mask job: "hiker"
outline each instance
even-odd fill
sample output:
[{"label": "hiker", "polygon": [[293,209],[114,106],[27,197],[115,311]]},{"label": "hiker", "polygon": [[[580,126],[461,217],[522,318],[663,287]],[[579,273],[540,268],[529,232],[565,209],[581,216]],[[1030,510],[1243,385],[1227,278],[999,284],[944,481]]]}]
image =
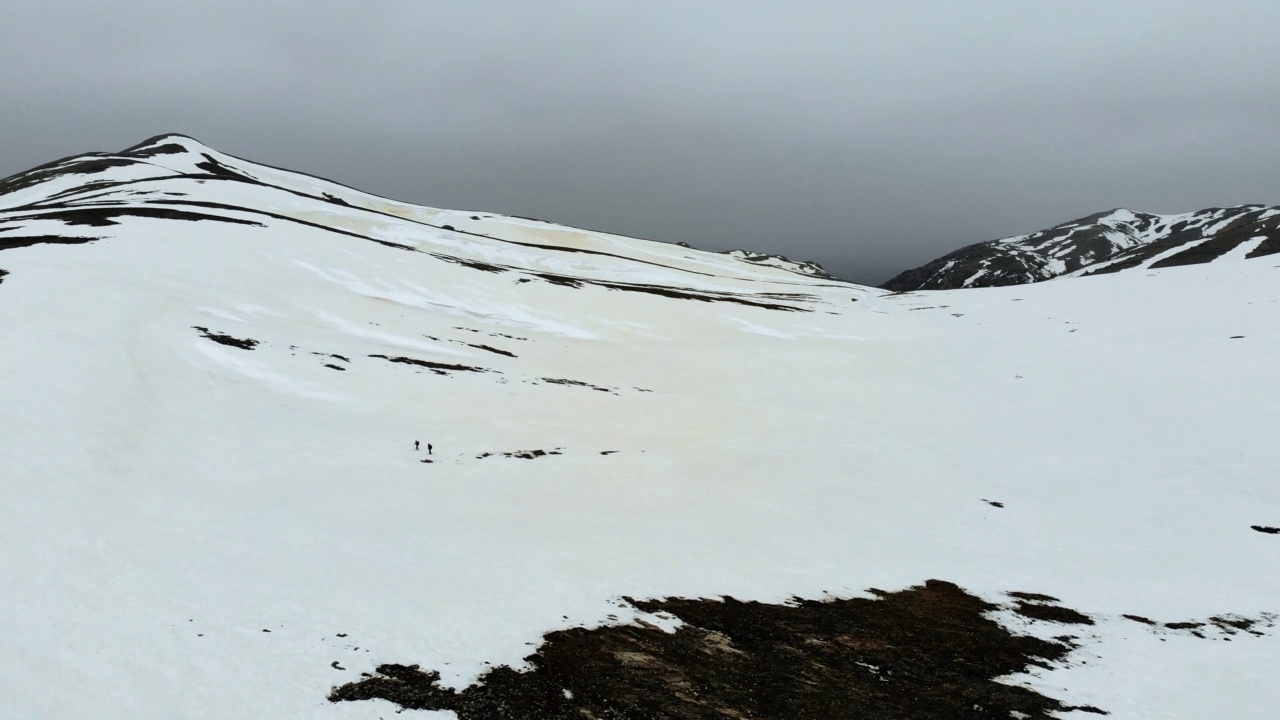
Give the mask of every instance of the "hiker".
[{"label": "hiker", "polygon": [[420,450],[420,445],[419,441],[415,440],[414,444],[415,448],[415,452]]},{"label": "hiker", "polygon": [[428,454],[431,455],[432,453],[433,447],[431,443],[427,443],[428,450]]}]

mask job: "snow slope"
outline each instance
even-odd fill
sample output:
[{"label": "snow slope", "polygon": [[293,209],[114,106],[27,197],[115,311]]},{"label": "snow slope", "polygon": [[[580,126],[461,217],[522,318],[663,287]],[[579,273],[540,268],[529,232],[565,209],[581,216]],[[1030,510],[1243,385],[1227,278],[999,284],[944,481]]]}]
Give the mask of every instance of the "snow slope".
[{"label": "snow slope", "polygon": [[[1275,260],[1224,256],[1211,263],[976,291],[891,294],[772,264],[510,217],[411,206],[220,154],[188,138],[168,135],[117,155],[81,156],[0,184],[0,402],[0,552],[1,718],[380,718],[395,709],[382,703],[328,704],[326,692],[383,662],[419,662],[460,687],[492,664],[519,664],[546,631],[633,618],[619,597],[720,596],[777,601],[949,580],[997,602],[1011,589],[1046,593],[1098,618],[1076,663],[1015,678],[1070,704],[1099,706],[1118,718],[1271,718],[1280,700],[1280,638],[1158,632],[1120,617],[1128,613],[1168,621],[1280,612],[1280,538],[1250,528],[1279,525],[1280,385],[1266,380],[1280,345],[1280,288]],[[560,452],[529,460],[501,455],[534,448]]]},{"label": "snow slope", "polygon": [[1119,209],[1082,218],[1042,231],[967,246],[920,267],[905,271],[882,286],[892,291],[935,290],[1016,285],[1037,282],[1061,276],[1117,272],[1121,270],[1155,268],[1206,263],[1226,257],[1262,257],[1280,252],[1280,208],[1257,205],[1245,205],[1172,215],[1155,215]]}]

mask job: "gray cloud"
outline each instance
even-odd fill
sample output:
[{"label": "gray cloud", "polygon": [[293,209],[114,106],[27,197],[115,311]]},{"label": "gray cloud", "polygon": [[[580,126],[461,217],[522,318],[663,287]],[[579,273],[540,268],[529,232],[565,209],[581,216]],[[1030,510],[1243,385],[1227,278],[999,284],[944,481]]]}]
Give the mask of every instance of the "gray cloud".
[{"label": "gray cloud", "polygon": [[964,244],[1038,228],[1114,206],[1168,213],[1224,204],[1280,200],[1280,77],[1274,70],[1274,28],[1280,25],[1280,6],[1273,2],[1097,1],[851,2],[416,2],[311,0],[307,3],[171,2],[96,3],[8,0],[0,33],[0,176],[74,152],[119,149],[159,132],[181,131],[232,154],[317,174],[381,194],[430,205],[512,213],[713,249],[741,247],[819,261],[841,276],[872,283]]}]

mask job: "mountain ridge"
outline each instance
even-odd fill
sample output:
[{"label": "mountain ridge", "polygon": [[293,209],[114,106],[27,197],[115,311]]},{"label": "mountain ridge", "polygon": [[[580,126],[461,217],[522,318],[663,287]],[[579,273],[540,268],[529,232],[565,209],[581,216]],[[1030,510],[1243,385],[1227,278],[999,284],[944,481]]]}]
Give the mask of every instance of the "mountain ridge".
[{"label": "mountain ridge", "polygon": [[[394,200],[351,188],[331,179],[256,162],[221,152],[190,136],[179,133],[166,133],[151,137],[118,153],[91,152],[68,156],[0,179],[0,214],[24,209],[23,198],[29,199],[35,208],[46,207],[77,196],[138,183],[183,177],[189,179],[234,181],[260,184],[329,203],[411,220],[426,206]],[[781,255],[735,250],[718,253],[757,266],[764,266],[834,282],[846,282],[825,272],[821,266],[811,261],[793,261]],[[462,233],[470,232],[462,225],[481,216],[527,221],[575,231],[585,231],[540,219],[483,212],[437,211],[457,216],[447,223],[442,221],[439,227]],[[79,178],[104,174],[124,177],[83,180]],[[694,252],[705,252],[681,243],[662,243],[680,245]],[[593,233],[618,238],[630,237],[612,233]],[[146,167],[153,167],[171,174],[148,172]],[[636,242],[663,242],[631,237]],[[152,198],[146,202],[163,204]],[[59,189],[60,179],[66,187]]]},{"label": "mountain ridge", "polygon": [[972,244],[958,249],[918,267],[906,270],[880,285],[890,291],[938,290],[1019,285],[1062,277],[1111,273],[1134,268],[1158,268],[1211,262],[1243,247],[1246,257],[1253,258],[1280,252],[1280,208],[1252,204],[1169,215],[1158,215],[1119,208],[1079,218],[1040,231]]}]

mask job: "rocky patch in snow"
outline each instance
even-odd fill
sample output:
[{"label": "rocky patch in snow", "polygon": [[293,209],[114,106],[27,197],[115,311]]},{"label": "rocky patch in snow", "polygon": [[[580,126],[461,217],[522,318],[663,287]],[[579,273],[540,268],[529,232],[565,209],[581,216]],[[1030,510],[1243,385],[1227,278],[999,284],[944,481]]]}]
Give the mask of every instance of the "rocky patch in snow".
[{"label": "rocky patch in snow", "polygon": [[617,718],[621,720],[757,718],[1053,718],[1055,712],[1078,710],[1106,714],[1095,708],[1069,707],[1050,697],[995,679],[1064,660],[1075,647],[1069,643],[1016,635],[985,616],[994,606],[947,582],[934,580],[899,592],[872,591],[877,599],[796,600],[785,604],[746,602],[731,598],[631,601],[640,611],[676,618],[682,623],[669,632],[650,624],[568,629],[548,634],[539,650],[527,658],[528,670],[497,667],[460,692],[439,685],[440,674],[414,665],[383,664],[374,675],[333,689],[332,702],[384,699],[408,709],[452,710],[462,720]]},{"label": "rocky patch in snow", "polygon": [[429,361],[400,356],[389,356],[381,354],[373,354],[368,357],[383,359],[393,363],[413,365],[427,368],[436,374],[445,375],[452,371],[458,371],[482,373],[491,371],[484,368],[464,365]]},{"label": "rocky patch in snow", "polygon": [[818,263],[811,261],[794,261],[782,255],[757,253],[745,250],[732,250],[725,253],[730,256],[757,264],[775,267],[800,274],[831,279],[837,279],[831,275]]},{"label": "rocky patch in snow", "polygon": [[79,244],[91,242],[100,239],[96,237],[84,237],[57,235],[28,235],[24,236],[8,236],[0,237],[0,250],[12,249],[43,244]]},{"label": "rocky patch in snow", "polygon": [[1121,616],[1125,619],[1145,625],[1161,633],[1169,631],[1183,631],[1192,636],[1202,639],[1208,639],[1207,633],[1212,632],[1227,639],[1240,633],[1261,637],[1266,634],[1261,630],[1273,628],[1279,616],[1267,612],[1256,618],[1250,618],[1232,614],[1217,615],[1203,620],[1195,620],[1159,622],[1143,616],[1131,614],[1125,614]]},{"label": "rocky patch in snow", "polygon": [[1036,593],[1012,592],[1008,594],[1017,599],[1013,611],[1019,615],[1029,619],[1065,624],[1094,625],[1094,620],[1084,614],[1057,604],[1059,600],[1051,596]]},{"label": "rocky patch in snow", "polygon": [[[1058,598],[1035,592],[1008,592],[1014,604],[991,604],[946,581],[933,580],[898,592],[870,589],[875,598],[803,600],[777,604],[723,599],[625,600],[644,614],[635,624],[566,629],[547,634],[539,650],[525,658],[526,668],[495,667],[460,692],[440,685],[441,673],[415,665],[383,664],[362,679],[333,688],[329,701],[387,700],[405,709],[453,711],[461,720],[574,719],[586,718],[712,720],[727,718],[921,719],[946,718],[1055,718],[1070,712],[1105,715],[1109,712],[1087,705],[1068,705],[1008,679],[1025,672],[1086,663],[1073,655],[1086,642],[1076,635],[1056,635],[1050,639],[1013,632],[992,617],[1009,610],[1034,624],[1095,626],[1095,618],[1061,605]],[[1262,637],[1280,616],[1265,613],[1255,619],[1226,613],[1203,620],[1160,622],[1132,613],[1119,616],[1145,626],[1156,636],[1178,635],[1228,641],[1242,633]]]},{"label": "rocky patch in snow", "polygon": [[477,349],[496,354],[514,358],[517,357],[514,353],[483,344],[463,343],[468,346]]},{"label": "rocky patch in snow", "polygon": [[220,344],[246,350],[253,350],[260,342],[250,338],[240,338],[217,332],[211,331],[207,328],[199,326],[193,326],[204,338]]},{"label": "rocky patch in snow", "polygon": [[585,382],[571,379],[557,378],[544,378],[540,378],[544,382],[552,384],[583,387],[598,391],[617,394],[612,389],[595,385]]},{"label": "rocky patch in snow", "polygon": [[475,457],[478,459],[483,459],[496,456],[520,459],[535,459],[549,456],[562,455],[563,448],[556,448],[549,451],[540,449],[530,450],[523,450],[499,453],[485,452]]},{"label": "rocky patch in snow", "polygon": [[503,333],[493,332],[485,333],[476,329],[459,326],[456,326],[452,329],[481,334],[486,334],[492,337],[500,337],[512,340],[521,341],[528,341],[528,338],[524,337],[515,336]]},{"label": "rocky patch in snow", "polygon": [[121,205],[98,207],[66,207],[54,206],[50,211],[42,207],[40,211],[8,216],[4,219],[10,221],[57,221],[69,226],[86,226],[101,227],[117,225],[122,217],[188,221],[210,221],[261,227],[266,226],[254,221],[221,215],[176,209],[172,208],[135,205]]},{"label": "rocky patch in snow", "polygon": [[472,259],[462,258],[442,253],[429,253],[434,257],[441,260],[473,269],[494,273],[500,273],[507,272],[511,268],[508,268]]},{"label": "rocky patch in snow", "polygon": [[589,279],[552,273],[531,273],[537,277],[549,283],[566,287],[579,288],[590,285],[616,291],[644,293],[670,298],[712,303],[717,302],[730,303],[773,310],[796,312],[810,312],[807,308],[773,302],[779,300],[799,302],[817,300],[813,296],[805,294],[771,293],[744,294],[706,291],[683,287],[661,286],[651,284]]}]

